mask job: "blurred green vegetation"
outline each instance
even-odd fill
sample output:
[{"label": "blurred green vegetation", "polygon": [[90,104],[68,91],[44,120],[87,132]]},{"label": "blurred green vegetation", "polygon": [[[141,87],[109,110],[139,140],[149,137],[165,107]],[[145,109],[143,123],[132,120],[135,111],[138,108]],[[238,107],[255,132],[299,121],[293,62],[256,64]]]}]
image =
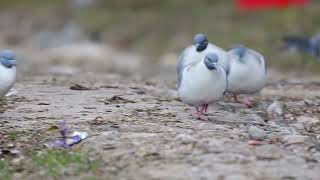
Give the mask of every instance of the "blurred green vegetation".
[{"label": "blurred green vegetation", "polygon": [[72,167],[73,173],[78,175],[78,174],[91,172],[93,173],[97,171],[100,164],[99,163],[101,162],[95,161],[90,161],[89,155],[85,153],[76,152],[72,152],[64,150],[49,150],[49,151],[38,154],[33,157],[33,160],[39,168],[44,168],[49,176],[55,177],[57,178],[61,177],[66,170],[67,169]]},{"label": "blurred green vegetation", "polygon": [[5,180],[9,180],[11,177],[12,170],[10,169],[9,162],[5,160],[1,159],[0,160],[0,179]]},{"label": "blurred green vegetation", "polygon": [[281,38],[286,35],[310,36],[320,32],[320,4],[315,2],[304,8],[293,8],[282,10],[276,10],[256,12],[241,12],[236,9],[234,1],[216,0],[206,0],[200,1],[184,0],[100,0],[94,7],[74,9],[70,5],[70,1],[56,0],[10,0],[0,0],[1,8],[14,9],[18,7],[25,6],[36,8],[55,8],[80,24],[88,34],[94,34],[99,40],[117,45],[117,46],[149,55],[150,59],[159,59],[158,57],[165,53],[176,52],[180,52],[182,48],[190,44],[195,33],[204,33],[208,35],[211,42],[217,45],[227,49],[231,48],[234,44],[240,43],[258,50],[262,52],[268,60],[268,65],[284,68],[299,68],[304,67],[314,71],[319,71],[320,66],[312,56],[294,54],[290,55],[285,55],[278,50],[281,44]]},{"label": "blurred green vegetation", "polygon": [[0,0],[0,5],[1,3],[0,9],[5,9],[10,8],[8,9],[21,8],[43,8],[47,7],[48,8],[57,7],[61,7],[67,1],[63,0]]},{"label": "blurred green vegetation", "polygon": [[[83,179],[89,179],[96,176],[101,173],[101,170],[99,169],[102,165],[100,160],[92,157],[88,152],[84,152],[79,149],[74,150],[53,149],[49,150],[44,150],[40,152],[35,153],[33,152],[29,154],[31,157],[24,158],[24,160],[19,163],[13,163],[14,159],[11,157],[6,156],[0,159],[0,180],[9,180],[13,178],[15,173],[20,173],[23,171],[30,173],[34,172],[38,175],[42,175],[44,179],[64,179],[69,176],[83,176]],[[37,174],[42,171],[44,173]]]}]

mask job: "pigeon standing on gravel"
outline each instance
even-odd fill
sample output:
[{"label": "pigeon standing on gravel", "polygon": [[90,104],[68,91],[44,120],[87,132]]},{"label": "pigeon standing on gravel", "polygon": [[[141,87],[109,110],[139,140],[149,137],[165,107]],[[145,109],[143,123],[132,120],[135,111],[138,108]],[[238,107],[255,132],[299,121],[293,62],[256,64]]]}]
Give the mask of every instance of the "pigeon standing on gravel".
[{"label": "pigeon standing on gravel", "polygon": [[0,98],[6,95],[13,85],[15,81],[16,77],[16,55],[14,51],[10,50],[2,50],[4,51],[0,51],[0,94]]},{"label": "pigeon standing on gravel", "polygon": [[201,61],[209,52],[215,53],[218,57],[219,59],[219,63],[224,67],[222,68],[228,69],[229,64],[229,60],[227,52],[221,48],[218,47],[208,41],[207,37],[203,34],[196,34],[194,38],[194,44],[184,49],[184,50],[180,56],[178,65],[177,67],[177,71],[179,71],[178,69],[181,69],[186,66],[195,62]]},{"label": "pigeon standing on gravel", "polygon": [[[197,118],[204,120],[207,120],[203,115],[204,112],[207,112],[208,105],[222,98],[227,86],[227,78],[225,70],[222,66],[218,63],[219,59],[218,55],[210,52],[204,57],[200,60],[197,60],[191,63],[186,66],[182,66],[180,63],[185,61],[181,58],[177,66],[178,76],[178,92],[180,97],[183,102],[189,105],[196,107],[197,114]],[[181,56],[182,58],[185,56]]]},{"label": "pigeon standing on gravel", "polygon": [[[264,57],[259,53],[254,50],[248,48],[243,46],[239,46],[233,49],[228,52],[230,59],[230,65],[228,71],[228,84],[227,91],[233,94],[236,102],[239,102],[237,98],[237,94],[250,94],[255,93],[261,90],[266,84],[267,77],[266,76],[266,67]],[[253,104],[254,103],[248,100],[241,101],[248,107],[252,107]]]}]

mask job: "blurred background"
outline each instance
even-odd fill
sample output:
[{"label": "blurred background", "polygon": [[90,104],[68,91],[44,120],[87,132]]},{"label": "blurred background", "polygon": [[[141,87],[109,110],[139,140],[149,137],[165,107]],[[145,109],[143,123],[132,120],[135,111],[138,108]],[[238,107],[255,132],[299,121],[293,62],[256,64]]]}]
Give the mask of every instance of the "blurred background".
[{"label": "blurred background", "polygon": [[[11,48],[18,52],[21,73],[26,73],[31,75],[52,74],[72,75],[84,72],[111,73],[119,73],[123,75],[138,75],[144,77],[149,77],[167,74],[175,75],[175,67],[178,56],[182,49],[192,43],[193,37],[197,32],[207,34],[211,42],[227,50],[236,44],[240,43],[259,51],[266,56],[268,66],[279,71],[312,72],[320,72],[320,60],[315,53],[310,52],[309,44],[320,31],[320,2],[312,1],[300,1],[291,6],[282,4],[281,7],[269,5],[258,7],[249,4],[255,1],[228,0],[204,0],[200,1],[188,0],[0,0],[0,49]],[[285,42],[293,43],[292,49]],[[254,2],[263,2],[258,0]]]}]

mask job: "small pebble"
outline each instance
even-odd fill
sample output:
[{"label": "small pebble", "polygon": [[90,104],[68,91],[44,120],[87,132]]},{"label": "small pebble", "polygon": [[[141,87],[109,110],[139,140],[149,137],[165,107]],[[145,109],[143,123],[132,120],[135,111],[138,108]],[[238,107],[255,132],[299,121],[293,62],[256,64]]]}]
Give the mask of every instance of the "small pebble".
[{"label": "small pebble", "polygon": [[175,138],[175,140],[181,142],[183,144],[190,144],[196,142],[196,139],[193,137],[189,135],[185,134],[178,134]]},{"label": "small pebble", "polygon": [[265,138],[267,134],[266,133],[264,130],[259,128],[255,126],[250,126],[249,130],[249,134],[251,139],[260,140]]},{"label": "small pebble", "polygon": [[281,116],[283,113],[283,105],[282,103],[278,101],[274,101],[271,105],[269,105],[267,109],[267,113],[272,116]]}]

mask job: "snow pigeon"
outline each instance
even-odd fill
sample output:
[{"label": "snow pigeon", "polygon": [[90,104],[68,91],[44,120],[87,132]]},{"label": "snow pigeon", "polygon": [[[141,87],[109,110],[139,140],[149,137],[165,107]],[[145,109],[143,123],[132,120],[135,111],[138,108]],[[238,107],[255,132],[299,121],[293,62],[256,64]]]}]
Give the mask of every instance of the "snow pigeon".
[{"label": "snow pigeon", "polygon": [[[264,56],[254,50],[241,45],[237,47],[232,49],[228,52],[230,59],[230,63],[228,71],[227,80],[228,83],[227,92],[233,93],[235,101],[239,102],[237,98],[237,94],[250,94],[255,93],[259,91],[264,87],[265,87],[267,78],[266,73],[266,68]],[[242,102],[249,107],[253,106],[251,102],[247,100]]]},{"label": "snow pigeon", "polygon": [[4,51],[0,51],[0,75],[1,73],[0,80],[0,98],[6,95],[9,91],[13,85],[15,81],[16,77],[16,53],[11,50],[2,50]]},{"label": "snow pigeon", "polygon": [[[177,66],[178,76],[178,90],[179,96],[183,102],[189,105],[196,107],[197,114],[197,118],[204,120],[206,119],[203,115],[203,113],[207,112],[208,105],[212,103],[221,99],[227,87],[227,77],[225,69],[219,63],[219,57],[217,54],[210,52],[202,58],[199,56],[195,56],[194,58],[200,58],[202,59],[195,59],[190,63],[186,65],[181,65],[185,60],[180,58],[180,60]],[[185,58],[185,56],[179,56],[182,58]]]}]

